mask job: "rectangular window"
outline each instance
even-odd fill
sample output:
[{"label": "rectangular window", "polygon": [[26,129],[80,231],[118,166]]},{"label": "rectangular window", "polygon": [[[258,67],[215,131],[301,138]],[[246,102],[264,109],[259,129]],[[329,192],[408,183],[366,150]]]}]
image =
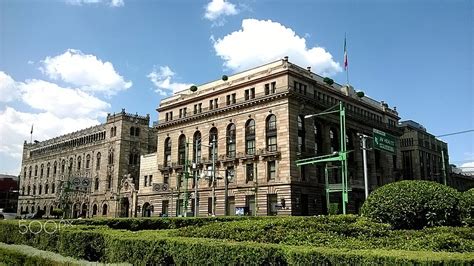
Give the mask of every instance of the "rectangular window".
[{"label": "rectangular window", "polygon": [[278,151],[277,150],[277,137],[275,136],[271,136],[267,138],[267,151],[272,152]]},{"label": "rectangular window", "polygon": [[274,161],[268,161],[267,164],[267,170],[268,180],[275,180],[276,176],[276,162]]},{"label": "rectangular window", "polygon": [[255,140],[247,140],[246,143],[247,148],[246,153],[247,155],[251,155],[255,154]]},{"label": "rectangular window", "polygon": [[210,110],[214,109],[213,103],[215,103],[213,102],[215,101],[211,100],[209,102],[209,108]]},{"label": "rectangular window", "polygon": [[148,176],[146,174],[144,177],[144,187],[147,187]]},{"label": "rectangular window", "polygon": [[272,94],[276,93],[276,82],[271,82],[271,86],[270,93]]},{"label": "rectangular window", "polygon": [[277,215],[277,211],[276,207],[277,203],[277,194],[267,194],[267,214],[268,216],[272,216]]},{"label": "rectangular window", "polygon": [[246,182],[250,182],[254,180],[254,167],[253,163],[251,164],[246,164]]},{"label": "rectangular window", "polygon": [[199,103],[198,106],[198,113],[201,113],[202,111],[202,103]]},{"label": "rectangular window", "polygon": [[245,100],[249,100],[250,98],[250,92],[248,88],[246,91],[245,89],[245,95],[244,96]]},{"label": "rectangular window", "polygon": [[236,103],[236,93],[233,93],[231,96],[231,103],[234,104]]},{"label": "rectangular window", "polygon": [[265,95],[269,95],[270,93],[270,84],[266,83],[268,84],[265,84]]},{"label": "rectangular window", "polygon": [[218,98],[217,98],[215,99],[214,100],[214,108],[218,108]]},{"label": "rectangular window", "polygon": [[162,212],[160,212],[164,215],[169,216],[169,201],[167,200],[163,200],[162,203]]},{"label": "rectangular window", "polygon": [[229,105],[231,104],[231,95],[227,95],[226,98],[226,104]]},{"label": "rectangular window", "polygon": [[212,209],[213,211],[212,204],[212,197],[208,197],[208,213],[209,215],[212,214]]},{"label": "rectangular window", "polygon": [[246,207],[248,211],[248,214],[253,216],[254,214],[255,216],[255,196],[253,195],[247,195],[246,198]]},{"label": "rectangular window", "polygon": [[193,114],[197,114],[198,112],[197,113],[198,108],[197,110],[198,105],[196,103],[194,106]]},{"label": "rectangular window", "polygon": [[149,186],[152,186],[153,176],[154,175],[150,175],[148,176],[149,180],[148,182]]},{"label": "rectangular window", "polygon": [[169,174],[165,173],[167,174],[164,174],[163,179],[163,183],[165,184],[169,184]]}]

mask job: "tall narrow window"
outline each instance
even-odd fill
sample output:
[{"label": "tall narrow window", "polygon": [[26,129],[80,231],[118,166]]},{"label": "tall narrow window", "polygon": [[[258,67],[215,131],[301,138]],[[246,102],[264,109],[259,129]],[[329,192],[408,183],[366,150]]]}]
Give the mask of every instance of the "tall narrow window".
[{"label": "tall narrow window", "polygon": [[305,130],[304,117],[303,115],[299,115],[298,118],[298,146],[297,150],[298,154],[301,154],[305,149]]},{"label": "tall narrow window", "polygon": [[202,162],[201,161],[201,144],[202,140],[201,139],[201,135],[200,131],[196,131],[194,134],[193,141],[193,162],[198,163]]},{"label": "tall narrow window", "polygon": [[267,179],[270,180],[275,180],[276,176],[276,162],[274,161],[268,161],[267,164]]},{"label": "tall narrow window", "polygon": [[47,179],[50,175],[50,168],[51,166],[49,162],[47,163],[46,174]]},{"label": "tall narrow window", "polygon": [[209,159],[212,159],[213,154],[212,151],[213,150],[212,145],[213,147],[212,143],[214,142],[215,150],[214,156],[217,160],[218,140],[218,132],[216,127],[212,127],[209,133],[209,144],[210,142],[209,149]]},{"label": "tall narrow window", "polygon": [[236,129],[235,124],[232,123],[227,126],[226,141],[227,147],[226,156],[230,158],[235,158],[236,152]]},{"label": "tall narrow window", "polygon": [[184,165],[185,163],[185,159],[186,153],[185,155],[186,149],[186,138],[184,134],[183,134],[179,137],[178,142],[178,162],[180,165]]},{"label": "tall narrow window", "polygon": [[114,151],[112,150],[109,151],[108,159],[108,163],[109,165],[113,164],[114,158]]},{"label": "tall narrow window", "polygon": [[99,179],[97,176],[95,179],[95,188],[94,186],[96,192],[97,191],[99,190]]},{"label": "tall narrow window", "polygon": [[315,119],[314,121],[314,125],[313,127],[315,140],[314,141],[314,151],[316,155],[317,155],[321,154],[322,150],[322,139],[321,130],[321,126]]},{"label": "tall narrow window", "polygon": [[254,164],[252,163],[248,163],[250,164],[246,164],[246,182],[254,181]]},{"label": "tall narrow window", "polygon": [[101,153],[99,153],[101,152],[97,153],[96,158],[97,158],[96,163],[96,170],[100,170],[101,160]]},{"label": "tall narrow window", "polygon": [[81,168],[81,157],[79,156],[77,160],[77,170],[80,170]]},{"label": "tall narrow window", "polygon": [[336,129],[334,128],[330,128],[329,133],[330,142],[331,146],[331,153],[332,153],[339,150],[338,133]]},{"label": "tall narrow window", "polygon": [[246,153],[246,154],[251,155],[255,154],[255,120],[251,119],[247,121],[245,127]]},{"label": "tall narrow window", "polygon": [[55,192],[55,183],[52,183],[51,193],[54,194]]},{"label": "tall narrow window", "polygon": [[276,116],[272,114],[267,117],[266,122],[266,134],[267,142],[266,140],[267,147],[267,151],[274,152],[272,151],[277,151],[277,133],[276,120]]},{"label": "tall narrow window", "polygon": [[112,178],[111,174],[108,174],[107,177],[107,189],[110,190],[112,186]]},{"label": "tall narrow window", "polygon": [[36,177],[38,174],[38,167],[39,166],[35,165],[34,176]]},{"label": "tall narrow window", "polygon": [[171,152],[172,148],[171,145],[172,145],[170,137],[169,137],[165,139],[164,158],[164,165],[167,166],[171,166]]}]

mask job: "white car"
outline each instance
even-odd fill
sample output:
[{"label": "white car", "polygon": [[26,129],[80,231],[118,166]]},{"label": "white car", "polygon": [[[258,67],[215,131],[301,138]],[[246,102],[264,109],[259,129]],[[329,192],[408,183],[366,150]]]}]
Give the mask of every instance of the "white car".
[{"label": "white car", "polygon": [[11,220],[16,218],[16,213],[4,212],[3,213],[3,209],[0,209],[0,220]]}]

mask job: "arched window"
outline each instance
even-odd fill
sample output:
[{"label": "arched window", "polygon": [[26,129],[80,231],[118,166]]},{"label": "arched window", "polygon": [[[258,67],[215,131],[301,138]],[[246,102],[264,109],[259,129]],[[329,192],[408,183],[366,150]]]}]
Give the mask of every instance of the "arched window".
[{"label": "arched window", "polygon": [[24,170],[23,175],[25,179],[27,175],[27,169],[28,168],[24,167]]},{"label": "arched window", "polygon": [[99,190],[99,179],[97,176],[95,179],[95,186],[94,187],[95,191]]},{"label": "arched window", "polygon": [[339,150],[338,133],[337,129],[331,127],[329,131],[329,135],[331,147],[331,153],[332,153]]},{"label": "arched window", "polygon": [[96,170],[100,170],[101,160],[101,154],[99,151],[96,156]]},{"label": "arched window", "polygon": [[314,132],[314,138],[315,136],[314,143],[314,151],[316,155],[320,155],[322,152],[322,135],[321,126],[315,119],[314,122],[313,128]]},{"label": "arched window", "polygon": [[305,148],[305,130],[304,117],[303,115],[299,115],[298,118],[298,144],[297,153],[300,154],[302,153],[300,152],[304,152]]},{"label": "arched window", "polygon": [[97,204],[94,204],[93,207],[92,215],[94,216],[97,215],[97,208],[98,210]]},{"label": "arched window", "polygon": [[267,151],[268,151],[272,152],[277,151],[277,133],[276,120],[276,116],[272,114],[267,117],[266,122],[266,137]]},{"label": "arched window", "polygon": [[106,216],[108,211],[108,207],[107,204],[104,204],[102,208],[102,215],[105,216]]},{"label": "arched window", "polygon": [[234,123],[232,123],[227,126],[226,139],[226,150],[226,156],[230,158],[235,158],[236,154],[236,127]]},{"label": "arched window", "polygon": [[55,183],[52,183],[51,192],[51,194],[54,194],[55,192]]},{"label": "arched window", "polygon": [[80,155],[77,159],[77,170],[79,171],[81,168],[81,157]]},{"label": "arched window", "polygon": [[55,161],[53,165],[53,175],[56,175],[57,171],[57,161]]},{"label": "arched window", "polygon": [[[212,159],[213,156],[217,159],[218,149],[218,131],[216,127],[214,127],[210,129],[209,134],[209,144],[210,142],[209,149],[209,159]],[[215,148],[215,152],[213,155],[212,151],[213,150],[212,145],[213,141],[214,143]]]},{"label": "arched window", "polygon": [[50,168],[51,166],[49,162],[47,163],[46,176],[47,177],[51,176],[50,175]]},{"label": "arched window", "polygon": [[49,192],[49,186],[47,183],[45,186],[45,194],[48,194]]},{"label": "arched window", "polygon": [[73,168],[73,158],[70,158],[69,161],[69,166],[68,171],[71,172]]},{"label": "arched window", "polygon": [[167,137],[165,141],[164,147],[164,165],[167,166],[171,166],[171,157],[172,143],[170,137]]},{"label": "arched window", "polygon": [[91,158],[90,154],[87,154],[86,157],[86,164],[85,165],[86,169],[89,169],[90,168],[90,164]]},{"label": "arched window", "polygon": [[111,127],[110,132],[110,137],[115,137],[116,135],[116,130],[117,130],[116,126],[112,126],[114,127]]},{"label": "arched window", "polygon": [[25,195],[25,186],[22,186],[22,195]]},{"label": "arched window", "polygon": [[36,185],[33,185],[33,193],[31,194],[36,195]]},{"label": "arched window", "polygon": [[245,127],[245,140],[246,154],[251,155],[255,154],[255,120],[251,119],[247,121]]},{"label": "arched window", "polygon": [[135,136],[137,136],[137,138],[140,134],[140,128],[138,127],[136,128],[135,129]]},{"label": "arched window", "polygon": [[61,167],[61,173],[64,174],[65,172],[65,162],[66,164],[65,160],[62,160]]},{"label": "arched window", "polygon": [[40,169],[40,178],[42,178],[44,173],[44,164],[41,164]]},{"label": "arched window", "polygon": [[42,185],[39,185],[38,194],[39,195],[43,194],[42,193]]},{"label": "arched window", "polygon": [[32,174],[32,166],[29,166],[29,178],[31,178]]},{"label": "arched window", "polygon": [[186,138],[184,134],[181,134],[178,140],[178,164],[183,165],[185,164],[186,154],[185,155],[186,149]]},{"label": "arched window", "polygon": [[35,165],[35,169],[34,176],[36,177],[38,174],[38,167],[39,166]]},{"label": "arched window", "polygon": [[109,165],[113,164],[114,158],[114,151],[112,148],[109,152],[108,157],[108,163]]},{"label": "arched window", "polygon": [[201,144],[202,140],[201,139],[201,135],[200,131],[196,131],[194,134],[193,139],[193,161],[197,163],[200,163],[201,161]]},{"label": "arched window", "polygon": [[30,195],[31,193],[31,188],[28,184],[27,191],[27,195]]},{"label": "arched window", "polygon": [[131,127],[130,130],[130,136],[135,136],[135,127]]},{"label": "arched window", "polygon": [[111,174],[108,174],[107,177],[107,186],[108,190],[110,190],[112,186],[112,178]]}]

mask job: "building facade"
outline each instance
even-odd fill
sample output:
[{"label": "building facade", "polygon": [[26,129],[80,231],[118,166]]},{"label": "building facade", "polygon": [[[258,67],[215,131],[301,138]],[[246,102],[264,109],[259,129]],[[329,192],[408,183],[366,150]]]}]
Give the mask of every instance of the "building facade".
[{"label": "building facade", "polygon": [[[449,186],[449,176],[450,168],[449,164],[448,147],[446,143],[438,139],[431,134],[427,132],[426,128],[417,122],[410,120],[402,121],[399,126],[403,130],[403,134],[400,139],[400,147],[401,145],[403,175],[404,179],[429,180],[444,183],[445,177]],[[445,166],[443,169],[443,161]]]},{"label": "building facade", "polygon": [[143,116],[126,113],[124,108],[121,113],[108,115],[105,123],[82,130],[40,142],[30,143],[24,143],[22,164],[20,176],[20,194],[18,202],[18,214],[33,213],[43,210],[46,216],[52,216],[54,208],[59,208],[66,212],[66,217],[89,217],[104,216],[108,217],[129,216],[136,215],[132,202],[136,201],[136,193],[138,186],[140,155],[156,151],[156,131],[149,127],[150,121],[149,115]]},{"label": "building facade", "polygon": [[[328,208],[325,197],[325,169],[327,165],[329,182],[339,184],[341,179],[337,164],[296,166],[295,160],[338,152],[341,138],[338,115],[319,116],[305,120],[305,115],[319,113],[342,102],[346,111],[346,142],[349,151],[348,168],[351,187],[348,212],[356,212],[364,200],[362,156],[358,132],[371,136],[374,128],[395,136],[397,141],[402,132],[397,126],[399,118],[396,109],[388,108],[388,104],[365,97],[359,97],[351,86],[341,86],[292,63],[286,58],[227,77],[180,92],[162,100],[157,110],[159,114],[157,150],[154,169],[151,164],[140,176],[140,181],[149,185],[138,192],[138,209],[146,207],[153,211],[140,214],[173,216],[196,213],[201,216],[232,214],[244,212],[254,215],[312,215],[326,213]],[[394,154],[377,151],[368,151],[369,189],[400,179],[400,150],[397,146]],[[336,193],[330,197],[332,202],[340,202],[340,194]]]}]

